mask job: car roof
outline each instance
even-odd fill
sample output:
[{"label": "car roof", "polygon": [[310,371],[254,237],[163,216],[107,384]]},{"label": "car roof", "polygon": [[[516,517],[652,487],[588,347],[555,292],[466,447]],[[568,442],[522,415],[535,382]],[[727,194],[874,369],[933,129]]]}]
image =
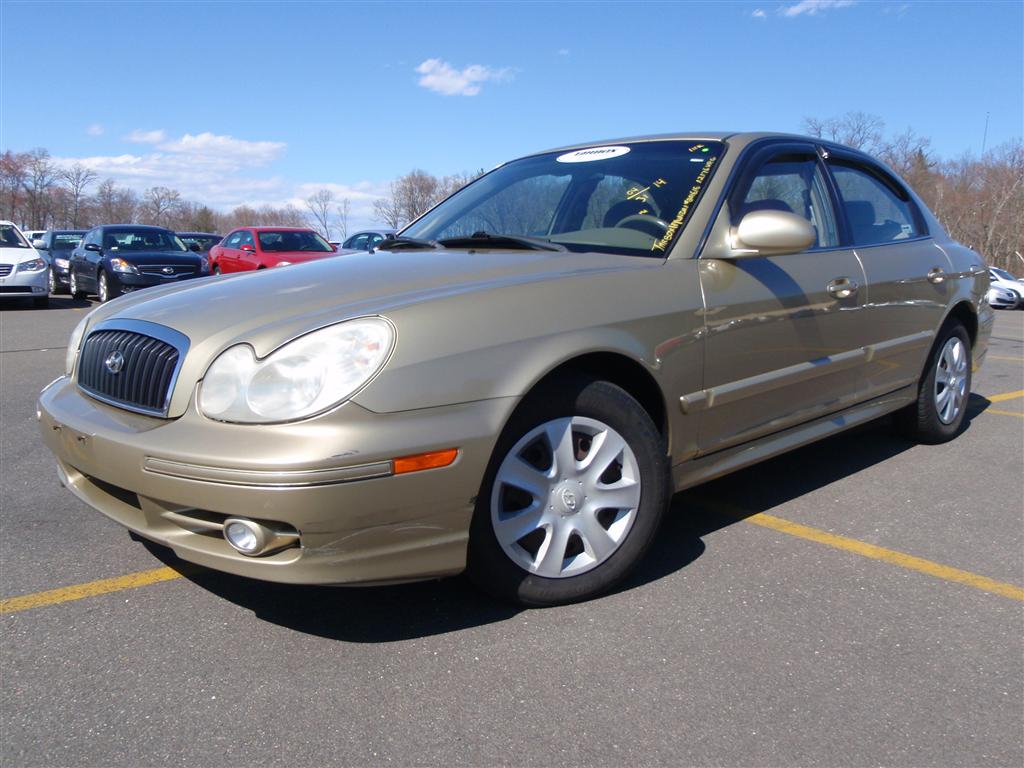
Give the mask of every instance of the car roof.
[{"label": "car roof", "polygon": [[153,225],[131,224],[104,224],[96,228],[105,229],[115,228],[122,229],[150,230],[155,231],[172,231],[167,228]]},{"label": "car roof", "polygon": [[244,226],[237,229],[249,229],[257,232],[266,231],[283,231],[306,232],[315,232],[314,230],[308,227],[278,226]]},{"label": "car roof", "polygon": [[719,141],[744,146],[760,140],[771,139],[801,141],[852,152],[869,157],[860,151],[822,138],[781,132],[697,131],[693,132],[644,135],[573,144],[528,154],[524,157],[610,145],[665,141]]},{"label": "car roof", "polygon": [[179,237],[223,237],[217,233],[195,232],[177,232]]}]

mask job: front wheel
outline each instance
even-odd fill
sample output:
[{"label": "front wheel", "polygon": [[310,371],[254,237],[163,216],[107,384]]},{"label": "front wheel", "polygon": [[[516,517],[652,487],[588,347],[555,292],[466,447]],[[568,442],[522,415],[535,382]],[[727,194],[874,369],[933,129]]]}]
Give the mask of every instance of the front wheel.
[{"label": "front wheel", "polygon": [[910,438],[921,443],[934,444],[946,442],[954,438],[962,428],[971,387],[972,369],[972,358],[970,340],[962,323],[955,320],[944,325],[930,354],[924,375],[920,383],[917,401],[902,411],[898,418],[903,432]]},{"label": "front wheel", "polygon": [[104,303],[119,296],[120,292],[119,288],[112,283],[106,272],[101,272],[98,279],[98,297],[100,302]]},{"label": "front wheel", "polygon": [[555,605],[589,599],[614,587],[635,567],[650,546],[669,500],[668,465],[663,439],[646,411],[626,391],[608,382],[566,378],[527,399],[515,413],[498,441],[478,496],[470,536],[468,574],[479,586],[503,598],[531,606]]},{"label": "front wheel", "polygon": [[69,272],[69,290],[73,299],[78,300],[84,299],[86,296],[86,292],[80,289],[78,283],[76,271],[72,268]]}]

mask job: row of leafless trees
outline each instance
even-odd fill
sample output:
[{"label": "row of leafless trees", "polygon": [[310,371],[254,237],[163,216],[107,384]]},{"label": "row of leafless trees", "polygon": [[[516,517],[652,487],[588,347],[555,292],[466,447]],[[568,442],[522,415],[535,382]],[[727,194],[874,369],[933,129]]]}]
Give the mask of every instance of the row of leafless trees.
[{"label": "row of leafless trees", "polygon": [[[0,216],[31,228],[85,228],[99,223],[130,222],[158,224],[182,231],[224,232],[241,225],[311,226],[327,237],[334,234],[346,237],[351,206],[348,198],[338,199],[330,189],[321,189],[304,201],[304,207],[240,206],[227,213],[184,199],[178,191],[157,185],[140,194],[109,179],[101,181],[93,170],[77,163],[65,168],[54,163],[44,148],[22,153],[7,151],[0,154]],[[852,111],[834,119],[805,118],[805,132],[864,150],[883,159],[916,190],[954,238],[979,251],[988,262],[1020,274],[1024,268],[1024,221],[1024,147],[1020,140],[992,149],[979,158],[969,154],[956,159],[941,159],[932,151],[929,140],[910,130],[887,137],[883,120],[873,115]],[[403,226],[482,173],[437,177],[416,169],[390,183],[387,195],[374,202],[374,213],[381,222],[395,228]]]},{"label": "row of leafless trees", "polygon": [[882,118],[860,112],[851,112],[840,117],[824,120],[805,118],[803,127],[808,134],[825,138],[863,150],[880,158],[904,178],[930,208],[954,239],[975,249],[990,263],[1016,274],[1024,273],[1024,146],[1019,139],[987,151],[981,158],[968,153],[957,159],[941,159],[932,152],[929,140],[910,130],[886,137]]}]

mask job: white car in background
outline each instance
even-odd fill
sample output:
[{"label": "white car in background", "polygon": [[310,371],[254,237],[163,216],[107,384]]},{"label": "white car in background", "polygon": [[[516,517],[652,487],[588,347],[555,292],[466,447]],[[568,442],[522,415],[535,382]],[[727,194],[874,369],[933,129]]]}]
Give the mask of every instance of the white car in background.
[{"label": "white car in background", "polygon": [[986,297],[988,304],[992,307],[998,309],[1016,309],[1020,304],[1020,298],[1014,291],[997,285],[990,285]]},{"label": "white car in background", "polygon": [[1020,280],[1004,270],[994,267],[989,267],[988,269],[991,286],[1002,289],[1015,295],[1016,299],[1015,304],[1018,308],[1024,307],[1024,281]]},{"label": "white car in background", "polygon": [[49,302],[49,263],[32,246],[18,227],[10,221],[0,221],[0,299],[15,298],[31,298],[37,308],[45,308]]}]

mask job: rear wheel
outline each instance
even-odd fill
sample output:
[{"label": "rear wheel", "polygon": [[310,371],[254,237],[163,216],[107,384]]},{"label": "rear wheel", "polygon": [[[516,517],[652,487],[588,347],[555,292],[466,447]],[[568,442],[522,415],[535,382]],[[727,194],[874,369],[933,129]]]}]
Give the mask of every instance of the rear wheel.
[{"label": "rear wheel", "polygon": [[499,439],[479,493],[471,529],[468,568],[469,578],[485,589],[501,597],[532,606],[554,605],[589,599],[616,586],[636,565],[650,546],[669,498],[667,458],[662,438],[646,411],[625,390],[607,382],[565,377],[522,403]]},{"label": "rear wheel", "polygon": [[59,285],[53,270],[52,267],[48,272],[48,292],[51,294],[57,294],[59,290]]},{"label": "rear wheel", "polygon": [[954,438],[962,428],[971,387],[972,365],[970,338],[961,322],[954,320],[947,323],[940,332],[930,355],[924,376],[920,383],[917,401],[900,413],[898,419],[903,432],[912,439],[922,443],[935,444],[945,442]]}]

